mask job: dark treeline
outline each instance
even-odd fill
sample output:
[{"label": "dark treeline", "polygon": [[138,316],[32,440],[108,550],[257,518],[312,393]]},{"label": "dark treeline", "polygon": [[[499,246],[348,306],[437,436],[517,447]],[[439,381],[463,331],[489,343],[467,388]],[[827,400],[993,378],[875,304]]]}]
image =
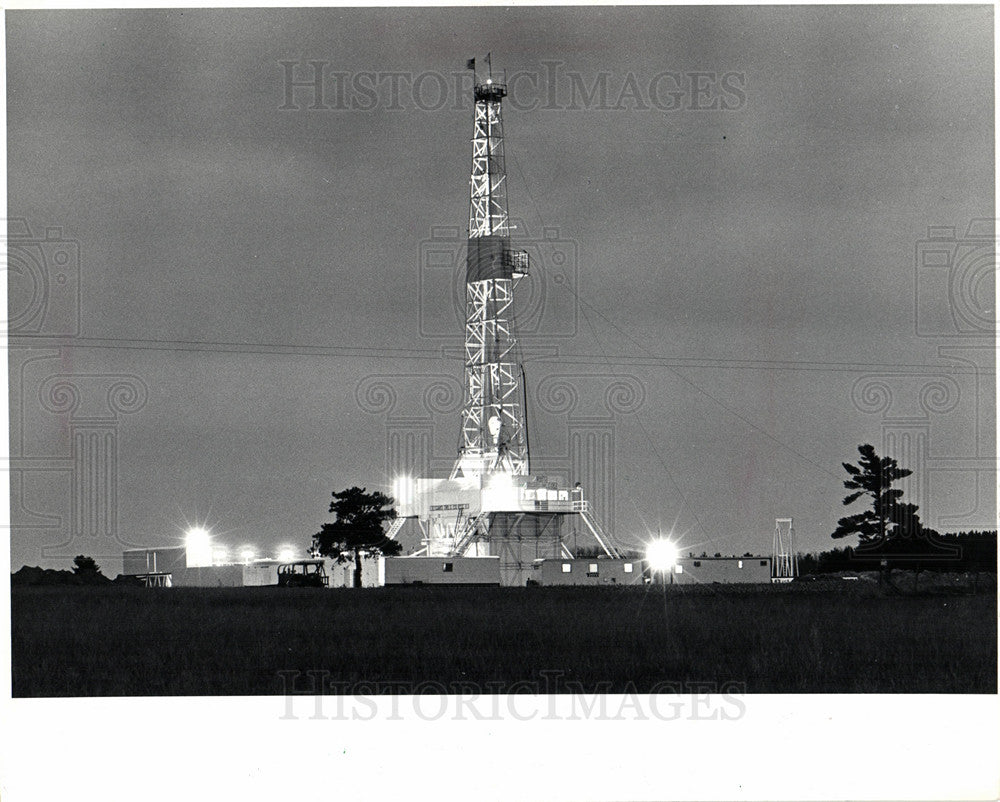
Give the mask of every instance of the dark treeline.
[{"label": "dark treeline", "polygon": [[11,574],[11,586],[100,586],[114,584],[141,584],[136,578],[119,575],[113,580],[103,575],[101,568],[91,556],[79,555],[73,561],[72,570],[47,569],[25,566]]},{"label": "dark treeline", "polygon": [[15,586],[58,585],[90,586],[110,584],[114,581],[98,572],[90,573],[73,572],[68,570],[46,569],[35,567],[24,566],[11,575],[11,584]]},{"label": "dark treeline", "polygon": [[[922,529],[919,538],[889,538],[886,542],[836,548],[818,553],[798,554],[799,574],[804,575],[844,571],[871,571],[887,568],[906,570],[930,570],[935,571],[997,573],[997,531],[973,531],[945,534],[940,534],[928,529]],[[576,548],[573,555],[578,559],[604,557],[604,552],[598,546]],[[622,555],[628,559],[641,559],[641,552],[629,550]],[[714,557],[748,557],[755,556],[748,552],[742,555],[717,553]],[[713,555],[703,551],[699,554],[685,552],[687,557],[709,558]]]},{"label": "dark treeline", "polygon": [[837,548],[817,554],[799,554],[799,573],[803,575],[845,571],[869,571],[884,568],[957,572],[976,572],[995,573],[997,568],[997,531],[974,531],[946,534],[939,534],[930,530],[924,530],[918,538],[894,538],[881,542],[853,547]]}]

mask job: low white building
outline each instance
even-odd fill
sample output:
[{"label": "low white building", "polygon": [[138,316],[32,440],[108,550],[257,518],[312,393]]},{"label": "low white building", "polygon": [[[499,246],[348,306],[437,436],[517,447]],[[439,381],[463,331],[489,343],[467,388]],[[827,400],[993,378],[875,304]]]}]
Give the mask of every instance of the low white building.
[{"label": "low white building", "polygon": [[[156,577],[158,586],[187,587],[251,587],[278,586],[278,567],[284,562],[274,559],[255,560],[247,562],[229,562],[206,565],[190,564],[186,548],[182,546],[126,550],[123,554],[123,575],[145,578]],[[354,586],[354,560],[340,562],[324,557],[324,570],[328,577],[330,588],[350,588]],[[363,557],[362,562],[362,587],[380,586],[384,584],[384,559],[380,557]]]},{"label": "low white building", "polygon": [[541,585],[625,585],[649,582],[678,585],[761,583],[771,583],[771,556],[717,557],[690,557],[677,558],[669,570],[652,572],[645,560],[600,558],[578,559],[545,559],[535,561],[532,577]]},{"label": "low white building", "polygon": [[459,585],[501,585],[501,571],[500,558],[496,556],[483,557],[390,557],[384,559],[384,584],[388,586],[395,585],[430,584]]}]

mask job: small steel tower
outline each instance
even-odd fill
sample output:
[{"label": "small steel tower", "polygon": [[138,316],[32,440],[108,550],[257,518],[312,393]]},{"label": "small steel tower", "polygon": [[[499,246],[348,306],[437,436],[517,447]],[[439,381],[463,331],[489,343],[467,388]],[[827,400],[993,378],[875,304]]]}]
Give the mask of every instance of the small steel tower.
[{"label": "small steel tower", "polygon": [[525,476],[529,471],[521,381],[522,370],[516,351],[517,344],[513,306],[514,286],[528,271],[528,253],[510,250],[501,104],[508,91],[505,83],[493,81],[490,69],[483,83],[479,83],[474,60],[469,63],[474,75],[474,130],[472,142],[471,190],[468,247],[466,267],[466,307],[464,393],[459,451],[451,476],[484,477],[497,473]]},{"label": "small steel tower", "polygon": [[773,540],[772,571],[772,582],[790,582],[798,575],[797,556],[794,551],[794,532],[792,518],[777,518]]}]

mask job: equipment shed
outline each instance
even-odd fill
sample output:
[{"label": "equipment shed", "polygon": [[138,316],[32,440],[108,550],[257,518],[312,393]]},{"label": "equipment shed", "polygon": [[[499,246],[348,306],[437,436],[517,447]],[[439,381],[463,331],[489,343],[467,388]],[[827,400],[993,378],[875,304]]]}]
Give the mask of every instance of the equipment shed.
[{"label": "equipment shed", "polygon": [[536,561],[533,576],[541,585],[584,585],[641,584],[643,580],[643,562],[637,559],[587,558],[585,559],[546,559]]},{"label": "equipment shed", "polygon": [[385,557],[385,585],[425,584],[468,585],[500,585],[500,557]]}]

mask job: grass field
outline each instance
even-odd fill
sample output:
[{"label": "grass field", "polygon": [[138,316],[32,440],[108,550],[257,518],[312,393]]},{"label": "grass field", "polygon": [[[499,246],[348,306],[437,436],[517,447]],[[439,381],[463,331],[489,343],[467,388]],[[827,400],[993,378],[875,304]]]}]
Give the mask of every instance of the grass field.
[{"label": "grass field", "polygon": [[548,690],[543,672],[557,672],[566,691],[647,692],[662,684],[707,683],[752,693],[865,692],[996,693],[997,668],[996,593],[891,594],[869,582],[824,585],[602,588],[378,588],[358,590],[77,588],[16,587],[12,591],[13,696],[232,695],[315,693],[314,677],[327,676],[326,692],[368,692],[379,685],[396,692],[419,692],[430,681],[452,690],[458,682],[478,684],[486,692]]}]

